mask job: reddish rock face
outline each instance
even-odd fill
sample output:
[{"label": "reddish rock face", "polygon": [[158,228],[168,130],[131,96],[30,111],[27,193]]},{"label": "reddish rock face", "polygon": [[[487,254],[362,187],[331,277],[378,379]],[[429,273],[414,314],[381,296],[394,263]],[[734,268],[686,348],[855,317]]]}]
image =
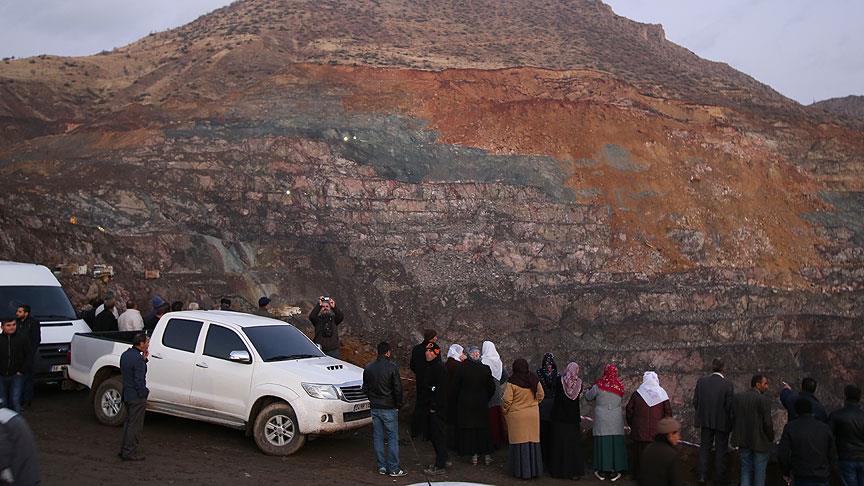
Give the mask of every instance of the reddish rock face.
[{"label": "reddish rock face", "polygon": [[[217,36],[227,18],[222,11],[181,29],[152,37],[107,55],[78,59],[47,58],[0,65],[3,94],[0,172],[7,184],[0,196],[0,257],[49,264],[114,264],[120,293],[144,304],[152,293],[210,306],[225,294],[247,310],[265,293],[279,306],[298,304],[306,311],[322,292],[335,297],[348,315],[344,331],[360,342],[392,341],[403,358],[424,327],[436,328],[445,343],[495,341],[506,363],[523,356],[536,365],[545,350],[581,363],[590,383],[606,362],[617,362],[629,391],[635,389],[645,368],[657,369],[677,411],[687,415],[694,383],[715,356],[724,357],[736,386],[745,388],[754,372],[766,373],[774,384],[815,375],[825,402],[838,404],[843,384],[864,379],[859,357],[864,328],[862,198],[864,138],[856,126],[809,112],[742,75],[706,67],[695,82],[646,89],[646,84],[675,78],[667,72],[644,75],[616,61],[602,71],[552,54],[537,57],[550,68],[500,68],[507,62],[451,61],[461,69],[421,70],[401,51],[399,68],[307,64],[306,59],[341,61],[365,50],[329,51],[310,36],[306,49],[284,47],[287,34],[266,22],[263,31]],[[633,35],[647,43],[647,66],[665,66],[656,49],[678,57],[655,30],[634,27]],[[276,3],[246,1],[226,12],[269,11]],[[602,9],[588,11],[600,27],[621,19]],[[730,91],[714,92],[697,80],[726,80]],[[89,282],[69,277],[69,290],[79,299]],[[372,42],[357,32],[351,46]]]}]

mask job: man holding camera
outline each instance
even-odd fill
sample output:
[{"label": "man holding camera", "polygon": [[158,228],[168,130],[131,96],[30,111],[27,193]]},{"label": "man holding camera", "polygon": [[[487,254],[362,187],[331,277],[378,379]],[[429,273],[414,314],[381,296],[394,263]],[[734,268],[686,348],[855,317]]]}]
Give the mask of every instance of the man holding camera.
[{"label": "man holding camera", "polygon": [[314,342],[319,345],[324,353],[337,359],[341,359],[340,350],[340,344],[338,332],[338,325],[342,322],[344,317],[340,309],[337,309],[335,300],[327,296],[320,296],[318,302],[310,313],[309,318],[314,327]]}]

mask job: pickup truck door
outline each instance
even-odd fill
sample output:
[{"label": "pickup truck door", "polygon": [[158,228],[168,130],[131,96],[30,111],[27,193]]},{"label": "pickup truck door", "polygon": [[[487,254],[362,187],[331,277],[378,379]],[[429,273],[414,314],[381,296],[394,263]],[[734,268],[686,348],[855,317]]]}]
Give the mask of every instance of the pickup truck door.
[{"label": "pickup truck door", "polygon": [[232,351],[245,351],[252,357],[251,349],[245,338],[230,327],[209,323],[202,351],[196,355],[192,388],[191,403],[193,407],[215,412],[214,416],[226,415],[244,420],[248,418],[248,403],[254,366],[251,362],[246,363],[228,360]]},{"label": "pickup truck door", "polygon": [[147,385],[150,390],[149,401],[184,407],[188,407],[190,400],[190,391],[192,386],[195,352],[201,344],[201,332],[204,322],[186,319],[172,318],[161,328],[157,326],[156,332],[151,340],[149,351],[150,358],[148,364]]}]

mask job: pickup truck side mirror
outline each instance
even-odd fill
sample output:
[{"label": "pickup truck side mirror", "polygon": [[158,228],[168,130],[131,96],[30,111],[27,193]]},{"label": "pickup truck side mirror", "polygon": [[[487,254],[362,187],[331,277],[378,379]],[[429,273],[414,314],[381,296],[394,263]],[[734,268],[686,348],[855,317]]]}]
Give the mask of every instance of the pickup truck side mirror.
[{"label": "pickup truck side mirror", "polygon": [[252,361],[251,357],[248,351],[242,350],[244,351],[231,351],[229,354],[228,361],[235,362],[247,364],[251,363]]}]

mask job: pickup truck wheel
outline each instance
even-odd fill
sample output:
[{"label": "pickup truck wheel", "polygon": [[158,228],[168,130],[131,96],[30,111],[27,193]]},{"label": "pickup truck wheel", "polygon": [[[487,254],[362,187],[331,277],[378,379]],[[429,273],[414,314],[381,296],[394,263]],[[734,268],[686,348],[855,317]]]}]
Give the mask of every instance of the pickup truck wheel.
[{"label": "pickup truck wheel", "polygon": [[262,452],[268,455],[285,456],[295,453],[304,445],[306,439],[305,435],[300,434],[296,416],[291,406],[286,403],[280,402],[268,405],[256,416],[253,432],[256,444]]},{"label": "pickup truck wheel", "polygon": [[94,408],[95,414],[100,423],[111,426],[117,426],[122,425],[125,420],[127,412],[122,400],[122,380],[120,376],[114,376],[102,382],[97,389],[94,395]]}]

